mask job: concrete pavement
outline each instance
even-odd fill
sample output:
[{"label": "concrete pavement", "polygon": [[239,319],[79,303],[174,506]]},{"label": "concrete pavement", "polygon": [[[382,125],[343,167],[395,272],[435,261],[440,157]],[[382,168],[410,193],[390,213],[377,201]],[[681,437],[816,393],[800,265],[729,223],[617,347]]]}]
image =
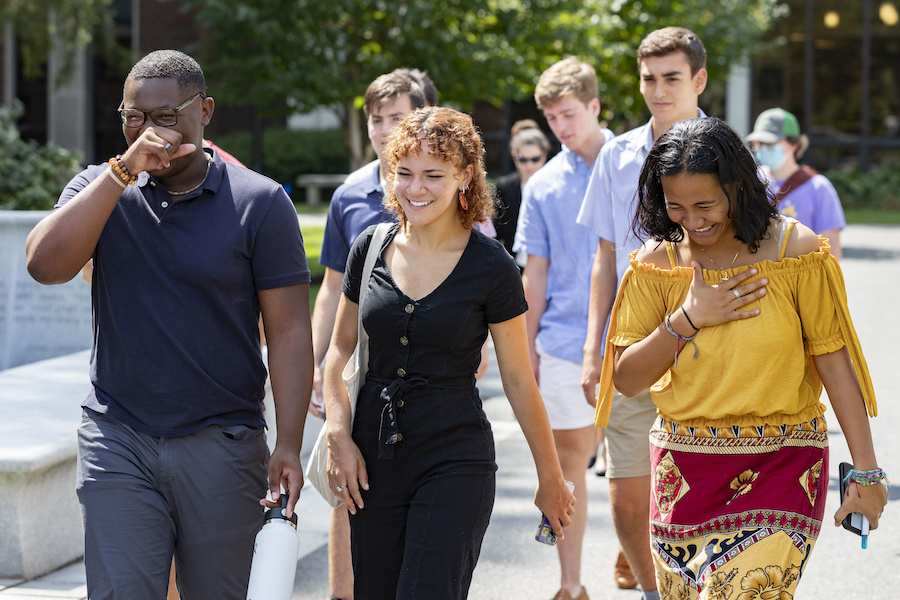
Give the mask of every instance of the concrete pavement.
[{"label": "concrete pavement", "polygon": [[[900,451],[900,436],[896,435],[896,424],[900,418],[900,344],[900,321],[896,307],[900,292],[900,227],[853,225],[843,232],[844,259],[842,263],[852,315],[872,374],[879,403],[879,417],[871,421],[881,466],[898,482],[890,486],[891,499],[878,529],[869,537],[869,550],[861,551],[858,537],[831,525],[830,518],[838,506],[837,463],[850,457],[838,424],[829,410],[831,454],[830,483],[824,527],[795,598],[856,600],[900,597]],[[550,599],[558,589],[559,569],[555,549],[533,541],[540,514],[532,504],[535,478],[530,452],[503,394],[495,361],[480,386],[495,433],[498,465],[496,504],[469,595],[474,599]],[[584,547],[583,581],[592,599],[638,600],[641,592],[617,590],[612,583],[612,568],[618,545],[610,520],[607,479],[589,475],[590,514]],[[322,600],[328,597],[327,572],[327,506],[313,490],[305,490],[298,505],[302,544],[293,600]],[[83,563],[77,563],[33,582],[0,581],[0,600],[48,600],[52,598],[85,598]],[[304,447],[308,448],[322,421],[309,419]]]}]

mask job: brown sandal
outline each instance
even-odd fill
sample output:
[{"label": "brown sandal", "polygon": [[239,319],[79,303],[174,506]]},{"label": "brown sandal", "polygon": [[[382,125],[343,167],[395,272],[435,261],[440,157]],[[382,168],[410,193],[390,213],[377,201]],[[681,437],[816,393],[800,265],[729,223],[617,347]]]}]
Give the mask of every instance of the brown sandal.
[{"label": "brown sandal", "polygon": [[614,570],[614,578],[617,586],[621,589],[633,589],[637,586],[638,582],[622,549],[620,548]]}]

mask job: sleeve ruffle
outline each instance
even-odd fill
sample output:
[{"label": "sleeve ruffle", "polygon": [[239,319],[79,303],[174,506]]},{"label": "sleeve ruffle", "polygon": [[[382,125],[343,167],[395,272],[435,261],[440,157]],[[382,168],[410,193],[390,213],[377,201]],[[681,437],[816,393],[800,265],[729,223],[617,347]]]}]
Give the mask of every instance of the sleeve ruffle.
[{"label": "sleeve ruffle", "polygon": [[[606,427],[610,416],[613,394],[615,390],[613,379],[613,368],[617,346],[628,346],[643,339],[663,321],[665,308],[662,315],[653,315],[654,310],[650,309],[648,314],[642,314],[647,322],[646,332],[639,327],[620,330],[617,323],[619,314],[622,310],[633,311],[631,316],[636,316],[639,308],[657,304],[649,299],[657,299],[673,294],[678,295],[685,294],[694,271],[681,267],[676,267],[670,270],[660,268],[654,265],[636,261],[636,252],[631,254],[631,266],[623,276],[610,316],[609,327],[598,393],[598,400],[595,413],[595,422],[598,427]],[[683,290],[680,285],[675,290],[671,285],[672,278],[683,281]],[[632,294],[627,303],[623,302],[625,289],[638,294]]]},{"label": "sleeve ruffle", "polygon": [[[609,328],[598,391],[598,399],[595,412],[595,424],[602,429],[607,427],[610,416],[614,391],[613,374],[614,357],[616,350],[613,342],[616,338],[616,315],[621,304],[623,295],[619,293],[616,297],[609,321]],[[624,286],[633,275],[633,268],[629,268],[624,275],[621,285]]]},{"label": "sleeve ruffle", "polygon": [[[853,365],[865,402],[868,414],[872,417],[877,416],[877,406],[873,386],[865,358],[849,313],[845,284],[841,270],[836,259],[828,253],[824,262],[824,272],[827,279],[844,344],[847,346]],[[839,346],[833,350],[826,350],[819,352],[811,347],[810,352],[814,354],[827,353],[841,348]],[[818,341],[819,348],[827,348],[829,344]]]},{"label": "sleeve ruffle", "polygon": [[873,386],[865,358],[849,313],[845,282],[839,264],[830,251],[829,240],[820,236],[820,251],[793,258],[787,258],[776,265],[782,268],[795,270],[800,278],[798,284],[799,296],[797,300],[807,342],[807,350],[811,357],[837,351],[846,345],[870,417],[877,416],[877,406]]}]

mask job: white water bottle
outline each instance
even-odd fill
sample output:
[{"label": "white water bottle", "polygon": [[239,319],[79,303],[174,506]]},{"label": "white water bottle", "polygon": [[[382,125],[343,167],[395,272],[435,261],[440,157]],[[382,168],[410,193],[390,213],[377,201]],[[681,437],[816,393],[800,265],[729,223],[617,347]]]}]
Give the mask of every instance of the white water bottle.
[{"label": "white water bottle", "polygon": [[254,550],[246,600],[290,600],[292,595],[299,551],[299,538],[296,530],[297,518],[296,512],[289,519],[285,515],[289,495],[284,492],[281,496],[282,507],[267,510],[265,514],[265,522],[255,539]]}]

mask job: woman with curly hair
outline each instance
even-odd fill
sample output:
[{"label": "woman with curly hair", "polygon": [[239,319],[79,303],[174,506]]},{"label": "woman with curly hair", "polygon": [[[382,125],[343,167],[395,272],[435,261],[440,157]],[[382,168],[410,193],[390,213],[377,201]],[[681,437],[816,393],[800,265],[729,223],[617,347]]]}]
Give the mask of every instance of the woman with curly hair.
[{"label": "woman with curly hair", "polygon": [[[538,478],[535,502],[559,533],[569,524],[575,498],[567,489],[557,457],[549,423],[530,366],[524,314],[527,309],[518,268],[500,243],[472,229],[474,224],[491,217],[493,204],[484,169],[484,147],[470,117],[453,109],[428,107],[411,113],[392,133],[384,153],[393,185],[383,203],[398,216],[398,223],[391,226],[368,282],[359,281],[374,228],[361,234],[351,250],[325,373],[325,395],[328,414],[329,481],[350,512],[356,599],[465,599],[494,502],[496,467],[492,432],[474,383],[482,346],[489,332],[493,338],[504,389],[534,455]],[[340,375],[356,345],[359,315],[369,337],[369,368],[351,425],[349,401]],[[368,286],[362,308],[358,304],[360,285]]]},{"label": "woman with curly hair", "polygon": [[847,496],[833,518],[837,525],[850,512],[861,512],[875,529],[887,499],[866,414],[876,415],[874,391],[849,313],[841,270],[825,240],[794,220],[779,215],[752,154],[732,128],[716,118],[677,122],[656,141],[641,171],[633,230],[646,243],[632,257],[614,305],[602,374],[598,424],[606,420],[614,386],[628,397],[649,388],[659,415],[650,433],[653,478],[650,530],[661,598],[739,600],[792,597],[822,525],[829,481],[827,429],[820,397],[823,383],[855,463]]}]

